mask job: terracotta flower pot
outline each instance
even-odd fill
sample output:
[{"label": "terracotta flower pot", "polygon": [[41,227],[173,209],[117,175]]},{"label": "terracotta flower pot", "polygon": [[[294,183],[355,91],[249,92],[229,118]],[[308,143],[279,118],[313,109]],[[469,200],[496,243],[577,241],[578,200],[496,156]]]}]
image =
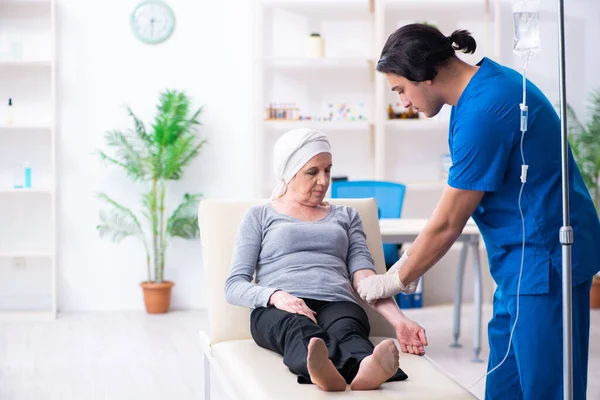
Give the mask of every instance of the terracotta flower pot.
[{"label": "terracotta flower pot", "polygon": [[600,307],[600,278],[596,277],[594,277],[592,284],[592,286],[590,296],[590,307],[593,309],[599,309]]},{"label": "terracotta flower pot", "polygon": [[171,290],[175,283],[168,281],[164,281],[160,283],[148,282],[143,282],[140,284],[143,289],[144,299],[146,311],[151,314],[166,313],[169,311],[171,298]]}]

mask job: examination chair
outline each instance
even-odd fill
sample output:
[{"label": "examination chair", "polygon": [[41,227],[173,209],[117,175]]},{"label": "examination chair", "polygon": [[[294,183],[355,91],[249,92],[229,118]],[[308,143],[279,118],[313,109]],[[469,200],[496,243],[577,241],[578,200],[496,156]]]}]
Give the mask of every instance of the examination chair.
[{"label": "examination chair", "polygon": [[[250,206],[265,203],[267,200],[243,201],[203,200],[198,208],[206,292],[208,300],[209,332],[200,331],[204,361],[204,400],[210,399],[211,375],[221,382],[230,400],[269,400],[374,399],[404,400],[423,399],[433,400],[476,399],[471,393],[423,357],[400,353],[400,367],[409,376],[406,381],[384,383],[379,390],[351,392],[349,385],[345,392],[324,392],[315,385],[297,383],[297,377],[282,363],[282,357],[255,344],[251,337],[249,326],[250,309],[229,305],[224,298],[224,283],[228,276],[236,234],[243,214]],[[381,238],[378,224],[377,205],[374,199],[329,199],[332,204],[352,206],[358,211],[362,218],[368,245],[374,259],[378,273],[385,273]],[[371,325],[371,341],[376,344],[387,338],[396,338],[392,326],[363,302]]]}]

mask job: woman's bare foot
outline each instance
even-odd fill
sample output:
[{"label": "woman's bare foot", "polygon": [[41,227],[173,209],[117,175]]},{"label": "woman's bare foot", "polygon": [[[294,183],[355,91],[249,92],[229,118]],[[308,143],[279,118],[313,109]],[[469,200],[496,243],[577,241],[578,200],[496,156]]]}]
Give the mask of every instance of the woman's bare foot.
[{"label": "woman's bare foot", "polygon": [[351,390],[372,390],[376,389],[382,384],[390,378],[397,372],[399,365],[399,352],[393,340],[385,340],[375,347],[373,354],[363,359],[360,365],[359,370],[355,378],[351,384]]},{"label": "woman's bare foot", "polygon": [[328,356],[328,351],[324,342],[321,338],[311,337],[308,347],[307,364],[310,377],[313,383],[320,387],[323,391],[345,391],[347,383],[337,370],[331,361]]}]

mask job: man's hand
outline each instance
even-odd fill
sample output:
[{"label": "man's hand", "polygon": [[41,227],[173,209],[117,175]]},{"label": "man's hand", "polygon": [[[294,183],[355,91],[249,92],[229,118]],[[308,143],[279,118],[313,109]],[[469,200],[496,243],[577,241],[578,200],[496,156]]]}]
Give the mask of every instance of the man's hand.
[{"label": "man's hand", "polygon": [[398,273],[391,273],[393,274],[373,275],[369,276],[360,281],[358,285],[357,291],[362,299],[371,304],[379,299],[390,297],[403,291],[405,287],[399,279]]},{"label": "man's hand", "polygon": [[418,355],[424,355],[425,351],[423,347],[428,345],[425,329],[415,322],[409,319],[406,318],[394,324],[395,332],[402,352]]},{"label": "man's hand", "polygon": [[[399,275],[399,271],[402,267],[408,258],[408,253],[406,250],[402,255],[400,259],[395,263],[390,268],[386,273],[387,274],[397,273]],[[415,293],[418,287],[419,282],[421,278],[420,278],[408,284],[402,292],[406,294],[411,294]]]},{"label": "man's hand", "polygon": [[315,316],[317,313],[310,309],[303,300],[286,292],[282,291],[275,291],[271,296],[269,300],[269,305],[273,305],[277,308],[283,311],[294,314],[299,314],[304,315],[310,319],[316,324],[317,322]]}]

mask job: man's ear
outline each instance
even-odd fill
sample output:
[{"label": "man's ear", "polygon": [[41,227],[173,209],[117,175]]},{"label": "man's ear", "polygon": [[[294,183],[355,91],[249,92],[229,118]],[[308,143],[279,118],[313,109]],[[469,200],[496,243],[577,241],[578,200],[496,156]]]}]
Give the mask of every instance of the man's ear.
[{"label": "man's ear", "polygon": [[421,82],[425,84],[427,85],[431,85],[433,83],[432,80],[428,80]]}]

